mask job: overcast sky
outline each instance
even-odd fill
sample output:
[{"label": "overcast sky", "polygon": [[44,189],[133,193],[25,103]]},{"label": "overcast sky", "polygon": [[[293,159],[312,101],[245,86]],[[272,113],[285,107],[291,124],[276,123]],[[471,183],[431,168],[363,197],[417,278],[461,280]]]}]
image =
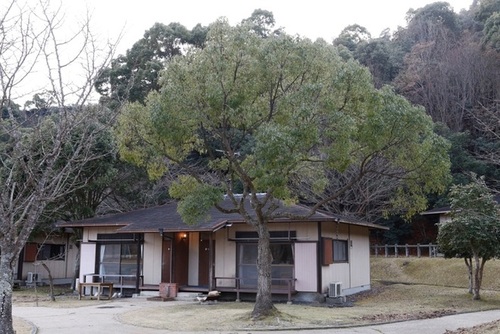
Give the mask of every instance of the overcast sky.
[{"label": "overcast sky", "polygon": [[[123,29],[124,35],[119,48],[119,53],[123,53],[142,37],[145,31],[151,27],[156,22],[167,24],[177,21],[191,30],[197,23],[208,25],[224,15],[233,26],[249,16],[256,9],[263,9],[271,11],[274,15],[277,27],[283,27],[288,34],[298,34],[314,40],[320,37],[330,42],[348,25],[357,23],[367,28],[373,37],[378,37],[382,30],[389,28],[394,31],[398,25],[405,26],[405,14],[411,8],[416,9],[437,1],[425,0],[307,0],[303,1],[291,0],[141,0],[137,1],[123,0],[72,0],[65,3],[71,13],[81,14],[86,5],[93,13],[93,20],[105,36],[113,38]],[[449,0],[456,12],[469,7],[473,0]]]}]

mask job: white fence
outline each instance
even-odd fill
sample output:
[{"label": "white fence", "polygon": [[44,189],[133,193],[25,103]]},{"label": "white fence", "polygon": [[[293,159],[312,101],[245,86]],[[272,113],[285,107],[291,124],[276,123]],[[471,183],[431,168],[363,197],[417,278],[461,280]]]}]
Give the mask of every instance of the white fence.
[{"label": "white fence", "polygon": [[378,257],[378,256],[389,257],[408,257],[412,256],[421,257],[423,256],[428,257],[439,257],[444,256],[438,252],[438,245],[434,244],[422,244],[410,245],[406,244],[404,245],[400,245],[396,244],[392,245],[384,244],[386,245],[380,245],[376,244],[371,246],[371,255]]}]

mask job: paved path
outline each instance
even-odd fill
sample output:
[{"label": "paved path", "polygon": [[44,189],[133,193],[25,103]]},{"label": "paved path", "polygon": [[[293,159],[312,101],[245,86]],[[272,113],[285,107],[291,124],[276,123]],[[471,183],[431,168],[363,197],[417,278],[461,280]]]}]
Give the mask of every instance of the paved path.
[{"label": "paved path", "polygon": [[[113,301],[105,304],[85,307],[71,308],[25,307],[13,307],[13,315],[24,319],[30,322],[38,329],[37,334],[60,334],[64,333],[81,334],[93,333],[148,334],[169,333],[169,331],[133,326],[119,322],[116,318],[118,314],[143,307],[151,307],[152,303],[140,298],[128,298]],[[407,334],[419,333],[434,334],[441,334],[448,330],[453,330],[463,327],[470,327],[480,324],[500,319],[500,310],[446,316],[439,318],[420,320],[352,328],[334,329],[322,329],[308,330],[303,332],[317,334],[336,333],[355,334],[398,334],[402,333]],[[241,333],[265,333],[265,331],[241,331]],[[297,333],[297,330],[277,332],[283,334]],[[232,330],[231,334],[238,333]]]}]

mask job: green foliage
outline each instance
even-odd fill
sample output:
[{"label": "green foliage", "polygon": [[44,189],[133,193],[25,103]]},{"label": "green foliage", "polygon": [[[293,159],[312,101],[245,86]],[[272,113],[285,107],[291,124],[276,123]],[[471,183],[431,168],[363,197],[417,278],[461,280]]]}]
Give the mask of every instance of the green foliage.
[{"label": "green foliage", "polygon": [[177,210],[183,219],[187,224],[194,225],[210,218],[207,212],[222,200],[222,191],[215,187],[205,184],[200,184],[195,178],[188,176],[180,176],[171,186],[169,192],[172,197],[178,199],[179,201]]},{"label": "green foliage", "polygon": [[222,19],[211,25],[204,49],[192,49],[185,55],[171,60],[162,75],[160,92],[149,95],[145,105],[129,104],[120,117],[116,131],[121,155],[128,160],[148,168],[153,176],[159,176],[168,165],[176,165],[184,174],[196,176],[181,180],[171,190],[171,195],[181,199],[180,209],[184,220],[196,222],[223,192],[230,193],[239,186],[244,194],[266,193],[270,196],[288,202],[294,202],[302,192],[301,186],[321,193],[325,187],[327,170],[334,169],[340,173],[355,165],[360,172],[359,178],[377,176],[366,167],[371,160],[382,160],[399,171],[393,179],[400,191],[392,193],[394,202],[410,214],[424,208],[425,192],[444,190],[448,177],[447,141],[433,133],[433,123],[421,108],[413,106],[389,88],[378,90],[373,86],[369,72],[353,60],[344,60],[333,46],[283,34],[262,37],[245,25],[231,27]]},{"label": "green foliage", "polygon": [[486,21],[484,27],[483,31],[484,35],[482,39],[482,44],[490,47],[500,53],[500,10],[491,15]]},{"label": "green foliage", "polygon": [[500,253],[500,210],[498,205],[494,200],[490,191],[482,178],[474,177],[471,183],[464,185],[456,185],[452,187],[450,192],[451,202],[451,220],[439,223],[438,241],[440,249],[447,257],[468,257],[477,256],[487,260],[499,255]]},{"label": "green foliage", "polygon": [[278,34],[279,30],[274,31],[272,30],[275,24],[275,21],[273,13],[269,11],[261,9],[256,9],[249,18],[243,20],[242,23],[246,24],[250,27],[251,31],[262,37],[266,37],[272,34]]},{"label": "green foliage", "polygon": [[435,27],[442,27],[454,34],[458,33],[460,28],[458,24],[457,16],[450,4],[447,2],[434,2],[416,10],[410,10],[407,14],[408,27],[413,33],[413,37],[418,41],[430,40],[430,38],[435,38],[432,33]]},{"label": "green foliage", "polygon": [[476,20],[483,23],[486,23],[489,18],[495,13],[499,13],[500,11],[500,0],[481,0],[480,3],[479,7],[475,15]]},{"label": "green foliage", "polygon": [[100,76],[95,85],[97,92],[102,95],[102,101],[113,109],[126,102],[138,102],[143,104],[149,92],[159,90],[159,74],[168,60],[177,55],[182,54],[182,48],[187,46],[196,47],[203,47],[207,32],[207,28],[200,25],[195,26],[192,31],[187,30],[184,26],[178,23],[171,23],[167,25],[160,23],[155,23],[150,29],[145,32],[144,37],[135,43],[131,49],[127,50],[126,55],[121,55],[112,61],[111,67],[107,68],[101,72]]},{"label": "green foliage", "polygon": [[337,38],[333,42],[334,45],[343,45],[352,52],[355,51],[358,46],[364,42],[368,41],[371,37],[371,36],[367,29],[357,24],[353,24],[355,25],[350,25],[343,29]]}]

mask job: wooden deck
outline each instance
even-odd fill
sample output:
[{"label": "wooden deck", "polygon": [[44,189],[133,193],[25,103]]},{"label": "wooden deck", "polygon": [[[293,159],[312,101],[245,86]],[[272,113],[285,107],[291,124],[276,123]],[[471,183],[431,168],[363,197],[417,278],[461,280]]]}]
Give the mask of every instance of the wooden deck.
[{"label": "wooden deck", "polygon": [[[215,285],[214,290],[225,292],[231,292],[236,294],[236,301],[240,301],[240,293],[257,293],[257,287],[249,287],[242,284],[241,283],[243,280],[237,277],[214,277]],[[271,287],[271,294],[276,294],[287,295],[288,301],[291,304],[291,296],[297,292],[295,289],[295,278],[276,278],[271,280],[275,282],[275,285]],[[234,281],[234,286],[221,286],[217,285],[217,280],[230,280]],[[282,282],[284,281],[288,282],[286,286],[281,285],[277,285],[276,282]]]},{"label": "wooden deck", "polygon": [[[216,286],[211,289],[207,286],[194,286],[182,285],[178,287],[178,292],[190,292],[207,293],[211,290],[216,290],[221,292],[232,293],[236,294],[236,300],[240,302],[240,294],[256,294],[257,292],[256,287],[247,287],[225,286]],[[297,293],[292,284],[292,280],[289,280],[289,287],[279,286],[275,286],[271,288],[271,293],[275,295],[288,295],[288,302],[291,302],[291,296]],[[146,284],[139,287],[140,291],[160,291],[159,284]],[[238,281],[240,280],[236,278],[232,278],[233,280]],[[219,279],[228,279],[226,278],[216,278]]]}]

